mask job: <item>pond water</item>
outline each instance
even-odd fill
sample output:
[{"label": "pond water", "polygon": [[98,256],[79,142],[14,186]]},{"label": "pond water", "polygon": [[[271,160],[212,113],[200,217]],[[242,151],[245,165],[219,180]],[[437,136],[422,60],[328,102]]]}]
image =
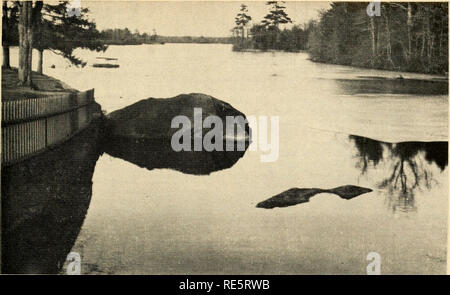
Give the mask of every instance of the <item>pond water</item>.
[{"label": "pond water", "polygon": [[[204,44],[168,44],[164,45],[111,46],[104,54],[80,50],[76,53],[89,62],[84,69],[71,67],[61,58],[48,52],[44,53],[44,72],[80,90],[95,88],[96,99],[108,113],[149,97],[168,98],[183,93],[204,93],[225,101],[246,115],[279,117],[279,158],[274,162],[260,162],[261,151],[249,151],[230,168],[214,172],[209,175],[195,175],[169,169],[146,169],[105,153],[97,161],[92,180],[92,198],[81,230],[72,248],[81,255],[83,273],[144,274],[365,274],[368,262],[365,258],[369,252],[378,252],[382,259],[382,273],[446,273],[448,194],[448,122],[448,83],[436,76],[373,70],[310,62],[306,53],[232,53],[230,45]],[[344,185],[357,185],[374,190],[348,201],[327,193],[318,194],[307,203],[285,208],[265,209],[255,207],[257,203],[293,187],[330,189]],[[91,64],[99,61],[98,56],[118,58],[119,68],[92,68]],[[12,49],[12,66],[16,59],[17,51]]]}]

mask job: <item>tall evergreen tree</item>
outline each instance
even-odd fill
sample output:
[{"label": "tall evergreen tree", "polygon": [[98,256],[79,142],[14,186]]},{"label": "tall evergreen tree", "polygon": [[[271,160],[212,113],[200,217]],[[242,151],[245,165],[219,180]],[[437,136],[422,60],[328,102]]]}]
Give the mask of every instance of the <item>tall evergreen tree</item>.
[{"label": "tall evergreen tree", "polygon": [[279,25],[282,24],[292,23],[292,21],[285,11],[286,7],[282,5],[286,2],[282,1],[280,5],[278,1],[269,1],[265,4],[271,6],[270,11],[264,18],[262,22],[268,29],[272,29],[279,30]]},{"label": "tall evergreen tree", "polygon": [[241,32],[241,42],[242,44],[245,38],[245,30],[247,26],[247,25],[251,20],[252,19],[251,16],[247,15],[248,11],[248,9],[246,5],[245,4],[241,4],[240,12],[239,12],[235,18],[235,23],[236,25],[235,29]]},{"label": "tall evergreen tree", "polygon": [[266,37],[269,41],[269,47],[278,49],[282,45],[278,44],[281,42],[280,36],[281,38],[280,29],[280,24],[292,23],[292,21],[285,11],[286,7],[283,5],[285,1],[281,1],[281,5],[278,1],[268,1],[265,5],[271,6],[268,14],[264,18],[262,23],[268,32]]},{"label": "tall evergreen tree", "polygon": [[80,14],[74,14],[69,16],[67,12],[69,4],[67,1],[62,1],[56,4],[44,4],[36,29],[34,32],[35,40],[34,47],[39,51],[37,72],[42,73],[43,55],[44,50],[49,50],[69,60],[72,64],[84,66],[85,62],[73,55],[73,51],[77,48],[83,48],[91,50],[102,51],[106,50],[107,46],[102,43],[100,34],[96,28],[96,24],[88,19],[89,8],[80,8]]}]

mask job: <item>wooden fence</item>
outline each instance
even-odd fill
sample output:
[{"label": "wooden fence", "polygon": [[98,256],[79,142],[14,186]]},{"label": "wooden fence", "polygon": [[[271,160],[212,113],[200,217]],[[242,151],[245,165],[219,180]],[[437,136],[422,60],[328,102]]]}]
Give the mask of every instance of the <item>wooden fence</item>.
[{"label": "wooden fence", "polygon": [[45,150],[49,147],[62,143],[89,125],[93,118],[98,108],[94,99],[94,90],[92,89],[85,92],[73,93],[68,93],[39,98],[12,100],[2,102],[2,118],[1,155],[2,165],[9,165],[15,163]]}]

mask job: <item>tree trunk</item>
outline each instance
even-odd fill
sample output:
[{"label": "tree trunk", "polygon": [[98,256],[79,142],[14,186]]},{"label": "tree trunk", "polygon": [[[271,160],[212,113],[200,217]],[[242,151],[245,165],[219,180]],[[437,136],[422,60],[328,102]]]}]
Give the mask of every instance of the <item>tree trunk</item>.
[{"label": "tree trunk", "polygon": [[425,22],[424,20],[422,27],[422,38],[421,47],[421,51],[420,56],[422,61],[423,59],[423,58],[425,50],[426,36],[426,32],[425,34],[426,30]]},{"label": "tree trunk", "polygon": [[7,69],[11,68],[10,67],[10,53],[9,46],[5,45],[3,47],[3,59],[2,68]]},{"label": "tree trunk", "polygon": [[383,14],[385,19],[386,33],[387,44],[386,45],[386,50],[388,62],[392,65],[393,69],[395,69],[396,68],[394,63],[392,59],[392,55],[391,36],[390,25],[389,21],[390,15],[388,6],[386,6],[385,9],[385,13]]},{"label": "tree trunk", "polygon": [[38,60],[37,71],[39,74],[43,74],[43,51],[44,51],[43,49],[39,49],[38,52]]},{"label": "tree trunk", "polygon": [[446,27],[444,24],[444,20],[442,20],[441,23],[441,27],[442,29],[440,33],[439,42],[439,57],[441,58],[443,56],[442,52],[444,37],[444,35]]},{"label": "tree trunk", "polygon": [[374,66],[376,61],[377,53],[377,34],[378,36],[377,28],[377,24],[375,23],[375,19],[374,17],[370,17],[369,24],[371,36],[372,52],[372,59],[371,63],[373,67]]},{"label": "tree trunk", "polygon": [[2,36],[3,40],[2,41],[3,53],[3,57],[2,68],[10,68],[10,62],[9,45],[7,42],[8,38],[7,37],[7,33],[9,33],[9,22],[7,12],[8,8],[7,7],[7,3],[8,2],[4,1],[2,7]]},{"label": "tree trunk", "polygon": [[19,58],[18,77],[20,84],[31,87],[32,85],[32,43],[33,39],[32,28],[32,1],[26,1],[21,3],[19,8],[20,12],[18,28],[19,32]]},{"label": "tree trunk", "polygon": [[427,7],[426,19],[427,25],[427,32],[426,30],[427,38],[427,46],[428,44],[427,50],[427,54],[428,66],[427,70],[430,71],[432,67],[432,56],[434,44],[434,38],[433,34],[431,30],[431,16],[430,9],[431,8]]},{"label": "tree trunk", "polygon": [[407,26],[408,44],[408,50],[407,63],[408,61],[408,64],[412,57],[412,34],[411,34],[413,26],[412,11],[412,7],[411,3],[408,2],[407,13]]}]

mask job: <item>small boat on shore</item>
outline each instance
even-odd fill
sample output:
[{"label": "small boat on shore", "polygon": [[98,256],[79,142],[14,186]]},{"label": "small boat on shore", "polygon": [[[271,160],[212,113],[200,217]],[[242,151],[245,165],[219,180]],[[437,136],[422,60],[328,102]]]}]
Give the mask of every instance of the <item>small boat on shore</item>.
[{"label": "small boat on shore", "polygon": [[96,57],[96,59],[110,60],[113,61],[111,60],[117,61],[118,59],[119,58],[104,57]]},{"label": "small boat on shore", "polygon": [[117,68],[121,67],[117,64],[101,63],[96,63],[91,65],[93,66],[91,67],[106,68]]},{"label": "small boat on shore", "polygon": [[92,67],[103,68],[118,68],[120,67],[118,63],[117,64],[118,58],[112,57],[103,57],[100,56],[95,58],[98,59],[107,61],[111,61],[112,62],[100,63],[94,63],[93,62]]}]

